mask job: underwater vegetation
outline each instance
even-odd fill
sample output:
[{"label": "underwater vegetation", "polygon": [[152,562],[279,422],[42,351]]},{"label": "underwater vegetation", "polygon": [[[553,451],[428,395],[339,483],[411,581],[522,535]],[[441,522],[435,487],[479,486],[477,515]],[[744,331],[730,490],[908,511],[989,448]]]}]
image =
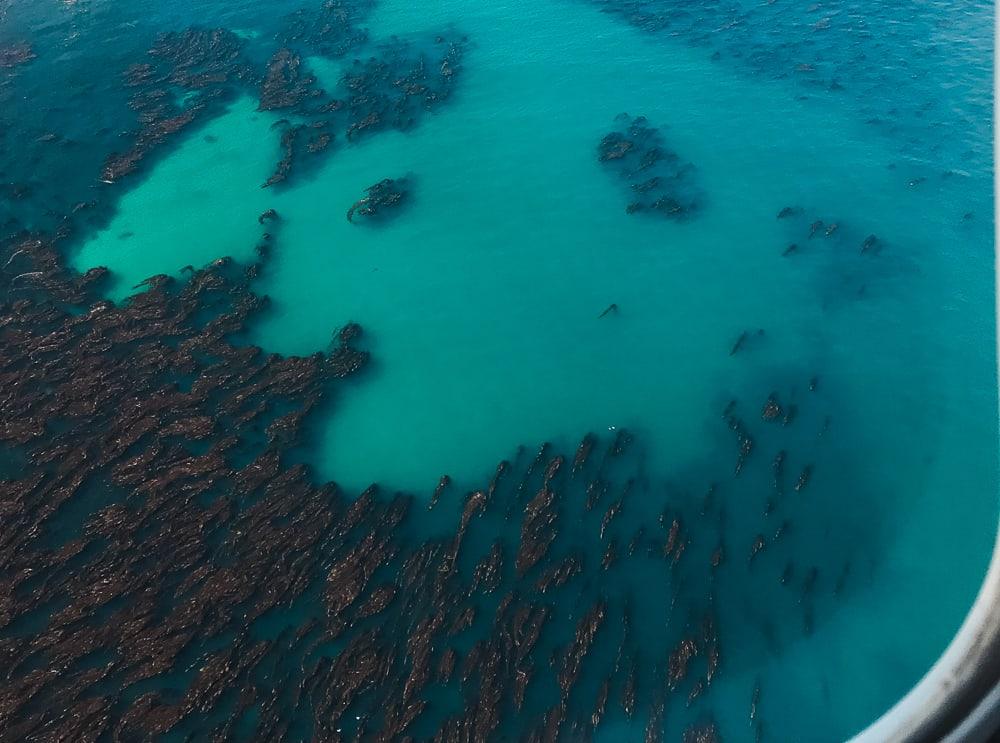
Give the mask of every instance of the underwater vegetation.
[{"label": "underwater vegetation", "polygon": [[668,149],[660,132],[649,125],[644,116],[634,118],[622,113],[615,121],[622,129],[605,135],[598,148],[598,159],[607,170],[615,173],[628,187],[630,200],[625,210],[629,214],[648,212],[671,219],[680,220],[693,216],[699,208],[700,198],[693,165],[682,161],[676,153]]}]

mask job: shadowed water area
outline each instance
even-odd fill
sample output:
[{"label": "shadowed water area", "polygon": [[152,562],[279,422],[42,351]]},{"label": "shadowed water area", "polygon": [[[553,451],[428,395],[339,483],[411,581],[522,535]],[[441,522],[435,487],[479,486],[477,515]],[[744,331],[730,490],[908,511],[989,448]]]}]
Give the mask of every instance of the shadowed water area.
[{"label": "shadowed water area", "polygon": [[676,2],[669,0],[445,0],[428,7],[399,0],[283,0],[272,2],[0,2],[0,740],[494,740],[837,741],[861,730],[925,672],[956,630],[984,574],[997,518],[992,181],[992,4]]}]

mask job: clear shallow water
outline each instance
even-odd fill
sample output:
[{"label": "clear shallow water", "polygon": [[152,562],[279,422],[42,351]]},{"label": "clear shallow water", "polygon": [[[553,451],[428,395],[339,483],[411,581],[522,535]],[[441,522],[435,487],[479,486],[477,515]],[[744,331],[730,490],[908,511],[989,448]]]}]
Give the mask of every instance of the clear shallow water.
[{"label": "clear shallow water", "polygon": [[[988,35],[989,13],[977,7],[940,36],[941,55],[958,63],[922,76],[914,89],[954,101],[948,130],[929,127],[905,106],[896,112],[893,132],[871,122],[873,102],[859,90],[803,89],[802,82],[711,54],[712,44],[647,30],[597,6],[565,2],[488,4],[455,0],[428,8],[382,0],[366,24],[377,39],[458,26],[472,41],[452,100],[413,129],[340,146],[319,168],[279,191],[260,189],[280,156],[275,114],[257,111],[254,97],[239,98],[162,157],[119,197],[115,215],[69,254],[77,269],[108,265],[116,276],[108,294],[121,301],[143,278],[227,255],[249,262],[263,228],[274,232],[274,254],[256,285],[273,303],[247,339],[274,353],[305,354],[326,348],[333,330],[352,320],[363,323],[374,364],[310,420],[311,439],[298,455],[318,473],[356,492],[374,481],[427,498],[442,473],[466,488],[481,487],[500,459],[549,440],[568,453],[586,431],[632,430],[646,455],[642,466],[653,484],[648,516],[653,519],[666,490],[668,503],[732,478],[733,444],[721,412],[734,397],[760,437],[728,517],[737,542],[753,538],[762,494],[754,489],[781,443],[760,424],[759,409],[772,391],[800,406],[799,419],[785,432],[796,475],[805,462],[815,466],[808,497],[792,506],[792,554],[805,565],[825,549],[852,564],[850,596],[825,599],[824,619],[810,636],[785,628],[776,581],[739,588],[749,568],[719,578],[732,600],[719,608],[722,628],[760,624],[731,649],[733,670],[712,689],[712,709],[725,736],[740,740],[754,683],[762,686],[761,716],[774,739],[835,740],[861,728],[920,676],[956,628],[983,573],[996,518],[996,449],[991,202],[988,133],[974,115],[988,94],[980,68],[968,65],[970,41]],[[700,213],[684,223],[626,214],[627,193],[597,160],[597,145],[621,111],[646,116],[680,157],[695,164],[704,199]],[[414,185],[411,203],[387,224],[350,224],[344,214],[370,183],[408,173]],[[324,87],[335,88],[341,61],[308,60]],[[598,730],[597,739],[621,740],[643,729],[612,721]],[[759,327],[767,335],[730,356],[739,333]],[[807,236],[816,218],[841,225],[831,238]],[[261,228],[256,217],[269,207],[282,214],[280,226]],[[783,629],[779,648],[763,649],[769,623]],[[869,233],[885,242],[878,256],[860,254]],[[710,11],[699,21],[728,44]],[[645,591],[657,577],[639,572],[632,588]],[[802,207],[802,217],[775,219],[784,206]],[[938,62],[916,56],[910,63],[922,71]],[[614,301],[620,312],[597,318]],[[818,54],[835,54],[833,39]]]}]

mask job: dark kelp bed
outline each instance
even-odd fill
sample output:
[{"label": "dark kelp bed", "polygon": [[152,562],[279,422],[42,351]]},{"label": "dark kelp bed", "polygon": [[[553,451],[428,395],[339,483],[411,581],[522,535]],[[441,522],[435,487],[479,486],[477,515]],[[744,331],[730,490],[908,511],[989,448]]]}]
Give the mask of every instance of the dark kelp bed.
[{"label": "dark kelp bed", "polygon": [[[27,466],[0,486],[4,514],[2,648],[5,682],[0,705],[5,739],[139,740],[172,731],[217,739],[260,738],[477,740],[515,734],[529,740],[587,737],[606,715],[648,719],[648,740],[659,739],[666,710],[690,705],[699,711],[684,740],[716,740],[709,707],[699,703],[720,673],[732,672],[755,653],[757,627],[721,634],[714,609],[778,580],[787,587],[787,606],[773,608],[765,637],[775,650],[796,634],[809,633],[851,583],[850,563],[832,551],[804,564],[787,532],[815,538],[808,515],[790,517],[809,489],[812,468],[781,449],[742,486],[721,481],[696,498],[670,497],[642,477],[642,456],[625,431],[606,441],[587,435],[575,453],[559,454],[546,445],[502,463],[482,491],[455,493],[444,476],[430,503],[439,520],[409,497],[368,490],[356,498],[312,481],[306,468],[286,461],[304,418],[337,381],[364,370],[361,327],[351,324],[337,333],[327,354],[285,359],[227,341],[265,304],[247,288],[247,270],[223,259],[178,284],[158,277],[122,308],[100,300],[85,303],[100,273],[75,278],[62,272],[50,244],[32,239],[17,248],[43,272],[27,295],[3,305],[2,440]],[[772,395],[744,422],[727,406],[733,483],[755,451],[750,427],[792,425],[793,408]],[[727,526],[727,517],[753,487],[767,494],[753,526]],[[754,710],[760,687],[747,691],[747,721],[762,735]]]}]

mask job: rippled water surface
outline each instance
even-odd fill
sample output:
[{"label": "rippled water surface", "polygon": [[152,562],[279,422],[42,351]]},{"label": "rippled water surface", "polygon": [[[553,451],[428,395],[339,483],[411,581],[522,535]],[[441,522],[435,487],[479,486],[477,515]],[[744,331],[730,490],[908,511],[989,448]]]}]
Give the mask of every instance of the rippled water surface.
[{"label": "rippled water surface", "polygon": [[[0,452],[11,512],[26,520],[4,559],[0,636],[11,670],[0,725],[30,738],[94,718],[92,739],[383,739],[748,740],[841,741],[876,717],[925,672],[957,628],[984,574],[997,519],[992,122],[993,4],[960,0],[932,4],[635,0],[440,0],[283,0],[271,2],[0,2],[0,211],[6,327],[20,328],[18,301],[55,307],[67,329],[100,322],[90,308],[135,315],[93,358],[144,359],[138,348],[186,355],[146,373],[115,399],[135,416],[114,422],[75,407],[28,407],[44,423],[27,435],[8,427]],[[149,320],[189,287],[219,272],[236,275],[226,297],[266,296],[270,302],[211,341],[295,358],[334,352],[333,372],[310,395],[272,383],[251,357],[186,340],[216,310],[206,300],[179,329]],[[50,336],[9,329],[3,378],[59,398],[85,365]],[[60,283],[100,265],[111,273],[67,300],[24,246],[29,238],[53,243]],[[215,374],[235,391],[197,398],[202,424],[157,399],[191,394]],[[85,477],[66,473],[67,441],[93,442]],[[64,476],[76,484],[25,507],[31,496]],[[336,359],[348,346],[371,353],[359,370]],[[89,648],[83,655],[63,652],[57,633]],[[101,601],[86,593],[99,579],[111,586]],[[146,660],[131,644],[169,648]],[[111,617],[130,629],[94,635]],[[40,681],[46,669],[65,673],[66,681]],[[364,334],[336,337],[351,322]],[[225,255],[235,263],[200,270]]]}]

